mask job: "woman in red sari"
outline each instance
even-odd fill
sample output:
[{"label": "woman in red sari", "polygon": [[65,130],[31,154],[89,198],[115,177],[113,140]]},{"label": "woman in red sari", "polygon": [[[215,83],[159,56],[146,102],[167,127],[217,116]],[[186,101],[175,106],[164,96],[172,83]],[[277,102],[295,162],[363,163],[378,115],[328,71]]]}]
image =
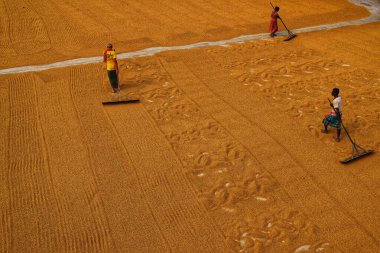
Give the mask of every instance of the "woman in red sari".
[{"label": "woman in red sari", "polygon": [[271,20],[269,28],[270,36],[273,37],[274,37],[276,32],[278,31],[278,27],[277,20],[279,18],[281,19],[279,15],[278,16],[278,12],[280,9],[277,5],[274,9],[274,10],[271,15]]}]

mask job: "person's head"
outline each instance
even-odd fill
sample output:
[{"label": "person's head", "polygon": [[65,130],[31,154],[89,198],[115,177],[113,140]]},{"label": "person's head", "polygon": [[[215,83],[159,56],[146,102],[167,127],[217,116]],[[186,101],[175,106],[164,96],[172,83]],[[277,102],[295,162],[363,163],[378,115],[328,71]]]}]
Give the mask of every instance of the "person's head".
[{"label": "person's head", "polygon": [[333,88],[332,92],[331,93],[332,96],[337,97],[338,97],[339,93],[339,88]]},{"label": "person's head", "polygon": [[108,49],[112,49],[113,47],[113,46],[110,42],[107,46]]},{"label": "person's head", "polygon": [[280,9],[277,5],[274,9],[277,13]]}]

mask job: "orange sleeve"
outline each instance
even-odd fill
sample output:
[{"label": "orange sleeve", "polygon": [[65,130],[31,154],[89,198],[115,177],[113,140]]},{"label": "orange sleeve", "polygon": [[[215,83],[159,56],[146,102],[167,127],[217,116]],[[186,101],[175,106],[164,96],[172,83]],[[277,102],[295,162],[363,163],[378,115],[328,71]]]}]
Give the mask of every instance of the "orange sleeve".
[{"label": "orange sleeve", "polygon": [[103,56],[103,61],[104,63],[107,62],[107,51],[108,50],[104,51]]}]

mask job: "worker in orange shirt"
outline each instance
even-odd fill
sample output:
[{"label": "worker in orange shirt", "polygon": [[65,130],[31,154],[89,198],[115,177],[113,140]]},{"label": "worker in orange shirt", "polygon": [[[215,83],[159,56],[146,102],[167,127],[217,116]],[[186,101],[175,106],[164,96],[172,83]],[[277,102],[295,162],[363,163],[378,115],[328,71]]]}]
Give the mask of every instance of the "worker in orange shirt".
[{"label": "worker in orange shirt", "polygon": [[277,5],[272,12],[271,15],[271,19],[269,28],[270,36],[272,37],[276,36],[276,31],[277,33],[278,29],[277,19],[281,19],[281,18],[278,13],[280,9]]},{"label": "worker in orange shirt", "polygon": [[107,44],[107,48],[104,52],[103,57],[103,62],[106,63],[108,77],[111,85],[112,87],[112,92],[114,93],[119,91],[118,74],[118,64],[115,51],[113,48],[112,44]]}]

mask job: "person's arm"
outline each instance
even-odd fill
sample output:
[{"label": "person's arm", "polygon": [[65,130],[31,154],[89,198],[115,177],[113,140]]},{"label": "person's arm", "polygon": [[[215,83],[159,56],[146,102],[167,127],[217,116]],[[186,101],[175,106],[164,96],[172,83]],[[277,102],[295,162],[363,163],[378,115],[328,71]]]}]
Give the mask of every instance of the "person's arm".
[{"label": "person's arm", "polygon": [[106,50],[103,54],[103,62],[105,63],[107,61],[107,57]]},{"label": "person's arm", "polygon": [[336,109],[334,106],[334,110],[336,114],[336,118],[337,117],[340,122],[341,120],[341,114],[338,106]]},{"label": "person's arm", "polygon": [[117,75],[119,71],[117,59],[115,58],[114,57],[115,68]]},{"label": "person's arm", "polygon": [[341,120],[341,116],[339,108],[339,104],[337,100],[338,99],[334,99],[330,105],[333,109],[337,118],[340,120]]}]

